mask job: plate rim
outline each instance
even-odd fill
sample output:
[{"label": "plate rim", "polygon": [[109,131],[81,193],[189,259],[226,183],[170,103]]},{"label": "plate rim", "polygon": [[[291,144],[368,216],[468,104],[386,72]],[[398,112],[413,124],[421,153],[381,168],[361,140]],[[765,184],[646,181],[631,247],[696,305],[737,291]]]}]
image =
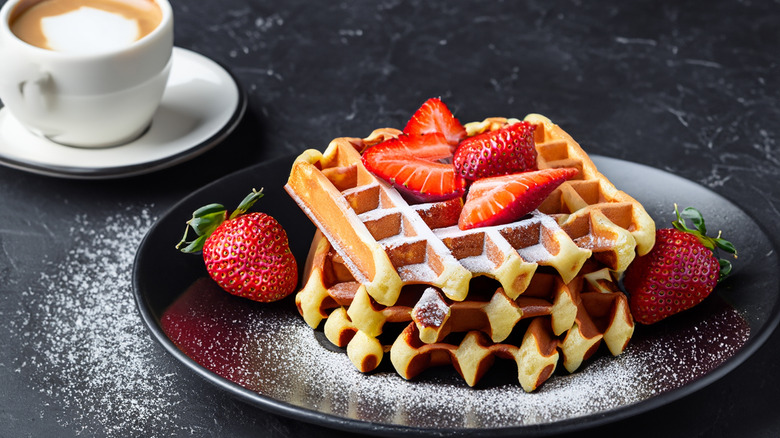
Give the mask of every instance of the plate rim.
[{"label": "plate rim", "polygon": [[[780,323],[780,298],[768,313],[769,317],[737,352],[708,373],[685,385],[647,398],[602,412],[589,414],[548,423],[488,428],[426,428],[370,422],[365,420],[345,418],[294,405],[245,388],[210,371],[179,350],[163,331],[140,290],[139,263],[145,244],[164,218],[205,191],[243,173],[284,162],[291,162],[299,154],[287,154],[273,159],[254,164],[219,178],[199,188],[175,203],[163,213],[147,231],[140,243],[134,259],[132,273],[132,290],[137,309],[145,325],[157,343],[198,376],[244,402],[271,413],[325,427],[349,432],[366,433],[373,435],[400,436],[411,433],[426,436],[440,435],[499,436],[517,435],[526,436],[546,436],[590,429],[619,421],[648,412],[692,394],[721,379],[747,360],[764,344]],[[777,255],[778,244],[761,223],[755,220],[751,214],[724,196],[695,182],[669,172],[644,164],[597,154],[590,154],[591,160],[601,161],[625,162],[662,172],[697,185],[728,202],[749,218],[767,238],[770,246]]]}]

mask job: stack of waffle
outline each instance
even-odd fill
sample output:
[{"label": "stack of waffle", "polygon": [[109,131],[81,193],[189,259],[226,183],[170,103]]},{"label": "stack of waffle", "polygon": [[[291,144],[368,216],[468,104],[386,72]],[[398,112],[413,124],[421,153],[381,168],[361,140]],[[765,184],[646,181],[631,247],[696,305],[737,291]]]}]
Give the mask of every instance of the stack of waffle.
[{"label": "stack of waffle", "polygon": [[[334,139],[323,154],[314,150],[305,151],[294,163],[286,189],[318,228],[304,270],[304,287],[296,296],[297,307],[308,324],[316,329],[325,318],[324,331],[331,343],[346,348],[350,360],[362,373],[375,369],[387,353],[398,374],[410,379],[430,367],[451,364],[469,385],[475,385],[498,357],[516,361],[519,382],[526,391],[533,391],[550,376],[559,362],[571,373],[604,342],[613,355],[623,351],[634,330],[626,299],[613,281],[638,254],[645,254],[653,245],[655,226],[640,204],[616,188],[600,173],[577,143],[543,116],[531,115],[525,119],[538,125],[535,134],[539,168],[575,167],[580,170],[578,177],[559,186],[536,211],[514,223],[462,231],[456,226],[462,200],[410,205],[395,189],[366,170],[360,161],[363,149],[401,134],[395,129],[377,129],[367,139],[343,138]],[[518,120],[494,118],[465,125],[469,135],[499,128]]]}]

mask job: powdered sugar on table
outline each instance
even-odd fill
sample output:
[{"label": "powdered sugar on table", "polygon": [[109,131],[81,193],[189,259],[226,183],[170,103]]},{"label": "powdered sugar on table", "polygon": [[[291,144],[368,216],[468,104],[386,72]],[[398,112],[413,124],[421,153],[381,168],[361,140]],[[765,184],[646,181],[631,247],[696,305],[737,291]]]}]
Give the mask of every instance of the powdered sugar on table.
[{"label": "powdered sugar on table", "polygon": [[176,412],[181,412],[180,405],[193,396],[184,392],[178,366],[170,360],[161,360],[161,349],[151,339],[136,309],[131,290],[131,273],[137,246],[154,220],[148,207],[140,209],[130,208],[108,218],[95,219],[85,214],[75,217],[68,236],[73,245],[63,260],[51,263],[40,275],[39,284],[23,293],[25,306],[14,315],[11,336],[17,336],[27,347],[23,355],[14,359],[15,371],[46,399],[58,414],[57,422],[64,428],[89,436],[148,436],[155,431],[192,431],[199,426],[179,421]]}]

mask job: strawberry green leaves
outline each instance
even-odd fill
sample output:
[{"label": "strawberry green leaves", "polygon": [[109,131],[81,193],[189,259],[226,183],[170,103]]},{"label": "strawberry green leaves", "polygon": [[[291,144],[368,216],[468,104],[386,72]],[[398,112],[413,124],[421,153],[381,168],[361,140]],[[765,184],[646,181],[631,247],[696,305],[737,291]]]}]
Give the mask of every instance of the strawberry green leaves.
[{"label": "strawberry green leaves", "polygon": [[[722,232],[719,232],[717,237],[713,237],[707,236],[707,231],[704,219],[701,213],[696,209],[692,207],[687,207],[681,213],[678,209],[677,203],[675,209],[676,220],[672,221],[673,227],[681,231],[695,235],[705,247],[711,250],[717,257],[719,249],[732,255],[736,258],[737,252],[736,248],[731,242],[720,237]],[[722,280],[732,272],[732,266],[731,261],[719,258],[718,261],[721,267],[719,281]],[[688,227],[686,220],[690,221],[695,228]]]},{"label": "strawberry green leaves", "polygon": [[[214,203],[206,205],[197,209],[193,212],[192,217],[187,223],[184,235],[181,240],[175,247],[184,253],[195,253],[201,251],[206,239],[224,222],[245,213],[258,200],[264,196],[262,187],[259,191],[254,189],[241,202],[236,210],[234,210],[228,218],[226,209],[222,204]],[[190,229],[198,236],[191,241],[187,241]]]}]

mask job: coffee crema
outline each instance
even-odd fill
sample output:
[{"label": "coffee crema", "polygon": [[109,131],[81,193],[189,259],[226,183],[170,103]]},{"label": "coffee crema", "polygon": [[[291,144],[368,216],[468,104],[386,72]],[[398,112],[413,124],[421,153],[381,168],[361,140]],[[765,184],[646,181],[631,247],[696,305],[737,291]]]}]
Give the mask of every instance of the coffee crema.
[{"label": "coffee crema", "polygon": [[154,0],[29,0],[18,3],[10,17],[9,27],[18,38],[34,46],[50,50],[68,52],[95,53],[120,48],[131,44],[152,32],[162,22],[162,11]]}]

